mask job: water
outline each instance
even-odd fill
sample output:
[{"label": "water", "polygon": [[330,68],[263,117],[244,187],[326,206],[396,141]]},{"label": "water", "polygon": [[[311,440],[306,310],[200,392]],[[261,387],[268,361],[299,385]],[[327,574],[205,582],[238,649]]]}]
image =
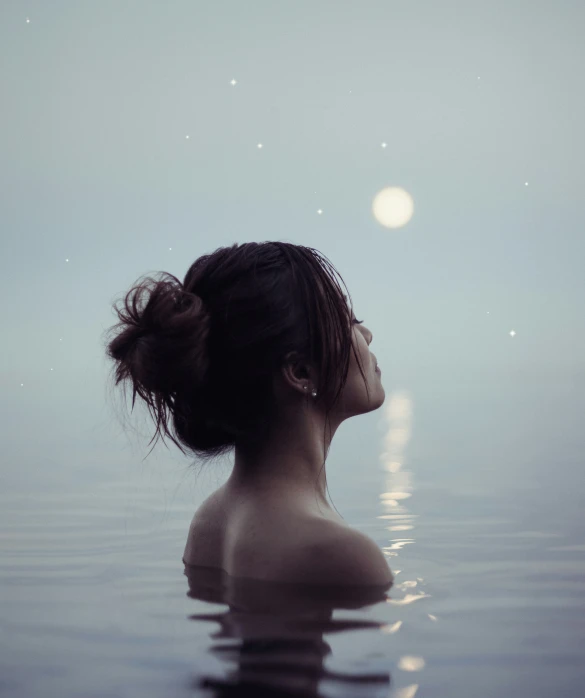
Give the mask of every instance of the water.
[{"label": "water", "polygon": [[386,554],[397,579],[385,597],[365,597],[361,594],[320,595],[296,586],[231,582],[207,570],[184,570],[181,560],[189,522],[198,503],[227,477],[230,463],[197,476],[162,448],[142,464],[145,452],[107,443],[100,430],[86,449],[46,444],[15,434],[8,442],[0,487],[0,694],[5,698],[80,697],[287,695],[426,697],[581,696],[585,693],[585,529],[582,516],[585,384],[581,376],[503,377],[496,379],[414,381],[406,388],[388,389],[382,410],[349,421],[339,429],[328,459],[328,482],[333,502],[346,521],[373,537]]}]

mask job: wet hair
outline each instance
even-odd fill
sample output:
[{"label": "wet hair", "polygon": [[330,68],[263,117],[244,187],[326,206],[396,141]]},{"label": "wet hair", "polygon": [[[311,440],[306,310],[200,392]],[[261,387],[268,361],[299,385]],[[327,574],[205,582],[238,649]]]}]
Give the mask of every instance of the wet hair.
[{"label": "wet hair", "polygon": [[367,389],[367,384],[357,352],[352,346],[352,321],[351,296],[343,294],[336,272],[327,258],[312,248],[285,242],[251,242],[219,248],[198,258],[188,270],[182,283],[173,275],[162,271],[160,279],[146,277],[127,292],[120,308],[113,304],[119,322],[108,330],[106,355],[114,361],[115,384],[132,384],[132,411],[137,394],[144,400],[157,427],[153,439],[168,436],[184,454],[189,452],[202,462],[226,454],[235,447],[249,448],[267,438],[276,409],[272,380],[288,359],[289,353],[312,364],[318,371],[317,398],[305,398],[323,405],[327,417],[346,383],[352,347]]}]

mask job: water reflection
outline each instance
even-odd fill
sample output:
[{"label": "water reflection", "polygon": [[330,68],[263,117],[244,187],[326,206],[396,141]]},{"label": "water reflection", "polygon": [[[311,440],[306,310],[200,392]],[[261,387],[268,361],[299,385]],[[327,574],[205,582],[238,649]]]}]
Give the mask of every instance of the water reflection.
[{"label": "water reflection", "polygon": [[[386,427],[383,439],[383,450],[380,457],[382,469],[387,473],[384,492],[380,494],[381,505],[386,512],[376,518],[390,522],[386,529],[393,533],[413,532],[417,515],[411,513],[405,503],[411,499],[413,490],[412,473],[404,467],[406,449],[411,438],[413,405],[411,395],[406,391],[400,391],[393,394],[386,406],[382,419]],[[418,583],[423,581],[421,577],[396,583],[394,588],[405,592],[403,598],[388,598],[387,603],[396,606],[405,606],[430,596],[424,592],[417,590]],[[395,537],[390,539],[389,544],[384,547],[385,554],[392,558],[396,558],[402,548],[415,542],[413,534],[409,533],[407,537]],[[398,668],[404,671],[419,671],[426,665],[423,657],[405,656],[399,660]],[[402,689],[396,694],[403,698],[408,698],[416,693],[418,685],[413,685]],[[390,632],[395,632],[401,627],[401,623],[395,624]],[[394,569],[395,578],[402,571]]]},{"label": "water reflection", "polygon": [[[386,481],[386,491],[380,494],[381,505],[388,513],[381,514],[376,518],[390,522],[386,529],[391,532],[404,532],[413,530],[417,515],[411,514],[404,502],[412,498],[412,473],[404,468],[405,451],[411,437],[412,429],[412,399],[407,391],[402,391],[394,394],[388,402],[382,418],[386,425],[386,432],[383,438],[384,449],[380,457],[382,468],[387,474]],[[409,533],[409,537],[396,537],[390,539],[389,545],[384,546],[385,554],[389,557],[397,557],[402,548],[415,542],[413,534]],[[396,605],[404,605],[428,596],[422,592],[418,594],[406,594],[404,598],[388,601]],[[398,589],[412,588],[417,586],[417,580],[408,580],[394,586]],[[400,574],[400,570],[394,570],[395,577]]]},{"label": "water reflection", "polygon": [[[407,391],[395,393],[388,401],[384,413],[383,420],[388,425],[383,440],[384,449],[380,457],[382,469],[388,473],[386,480],[386,491],[379,496],[383,507],[388,511],[377,518],[393,522],[386,529],[393,532],[414,530],[414,523],[417,516],[410,513],[407,507],[402,503],[412,497],[412,473],[404,468],[405,451],[411,437],[412,429],[412,399]],[[391,546],[386,548],[387,552],[396,550],[396,543],[406,544],[414,542],[414,537],[393,539]],[[397,556],[397,552],[388,552],[390,557]]]},{"label": "water reflection", "polygon": [[396,624],[367,619],[333,619],[333,611],[344,609],[358,609],[388,600],[388,587],[335,587],[261,581],[231,577],[220,569],[195,566],[184,566],[189,585],[188,597],[229,607],[227,611],[189,616],[191,620],[216,622],[219,628],[211,637],[213,642],[208,651],[225,664],[225,674],[221,676],[204,675],[197,678],[197,688],[213,689],[213,696],[269,696],[281,695],[328,696],[324,684],[341,684],[354,696],[379,696],[381,688],[389,688],[391,677],[388,671],[335,672],[324,667],[325,660],[332,655],[332,648],[323,638],[327,634],[367,629],[393,633]]}]

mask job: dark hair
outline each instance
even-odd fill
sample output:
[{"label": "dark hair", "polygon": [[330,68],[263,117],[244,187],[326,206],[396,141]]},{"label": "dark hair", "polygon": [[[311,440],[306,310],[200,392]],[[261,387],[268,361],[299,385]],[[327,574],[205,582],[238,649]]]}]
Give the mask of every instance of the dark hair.
[{"label": "dark hair", "polygon": [[[346,383],[350,359],[352,312],[338,282],[329,260],[312,248],[283,242],[251,242],[219,248],[193,262],[182,281],[163,271],[161,280],[148,278],[134,286],[123,299],[123,308],[114,307],[120,321],[107,331],[118,333],[107,345],[107,356],[115,361],[115,385],[127,380],[133,385],[132,410],[137,394],[145,401],[157,426],[154,437],[167,435],[185,454],[185,448],[203,461],[223,455],[237,445],[255,444],[267,436],[274,411],[273,376],[284,364],[290,351],[313,364],[318,371],[317,400],[324,404],[327,416]],[[169,412],[172,417],[173,437],[168,422]],[[354,350],[364,382],[365,378],[358,356]]]}]

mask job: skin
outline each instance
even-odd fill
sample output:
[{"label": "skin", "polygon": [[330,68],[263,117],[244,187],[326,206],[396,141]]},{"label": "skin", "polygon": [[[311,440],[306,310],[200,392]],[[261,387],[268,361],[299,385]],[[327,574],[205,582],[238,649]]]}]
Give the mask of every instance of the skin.
[{"label": "skin", "polygon": [[[274,427],[269,438],[251,454],[236,449],[234,467],[228,480],[202,504],[193,518],[183,560],[190,565],[223,568],[229,575],[278,581],[324,581],[353,574],[370,578],[372,582],[391,583],[392,576],[381,552],[373,541],[349,526],[327,501],[324,455],[339,425],[346,419],[378,409],[386,399],[380,376],[375,370],[376,358],[368,349],[374,336],[364,324],[352,324],[352,342],[360,359],[369,390],[369,397],[355,357],[351,351],[347,381],[329,417],[330,430],[325,431],[325,411],[310,395],[317,378],[315,368],[290,356],[287,364],[274,379],[276,398]],[[345,569],[343,560],[352,549],[356,552],[349,570]],[[310,559],[312,545],[318,546]]]},{"label": "skin", "polygon": [[326,465],[323,466],[324,455],[339,425],[346,419],[378,409],[386,399],[379,372],[375,372],[376,359],[369,349],[374,335],[364,324],[352,324],[352,342],[358,354],[369,387],[370,401],[354,353],[350,351],[350,362],[347,382],[334,408],[329,415],[330,430],[325,432],[325,412],[319,404],[315,405],[310,393],[316,385],[316,373],[312,365],[291,361],[275,379],[279,418],[275,426],[271,437],[261,450],[249,455],[236,449],[234,469],[225,486],[228,496],[260,496],[275,501],[297,502],[300,507],[312,509],[317,504],[320,510],[340,519],[326,499]]}]

